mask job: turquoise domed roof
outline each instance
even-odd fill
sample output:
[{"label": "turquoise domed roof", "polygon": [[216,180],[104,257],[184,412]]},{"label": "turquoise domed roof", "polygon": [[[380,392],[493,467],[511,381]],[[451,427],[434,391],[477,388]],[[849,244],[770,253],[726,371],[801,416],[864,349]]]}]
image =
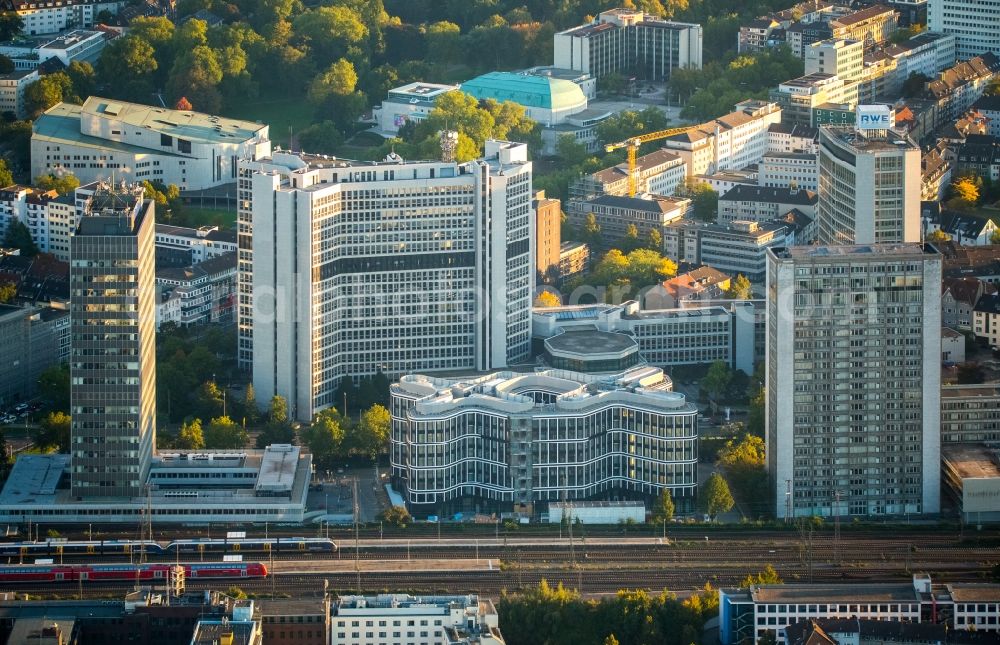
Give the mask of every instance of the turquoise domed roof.
[{"label": "turquoise domed roof", "polygon": [[511,101],[530,108],[537,108],[561,111],[575,108],[584,109],[587,104],[587,100],[580,87],[571,81],[543,76],[512,72],[489,72],[460,85],[460,90],[478,99],[493,99],[500,102]]}]

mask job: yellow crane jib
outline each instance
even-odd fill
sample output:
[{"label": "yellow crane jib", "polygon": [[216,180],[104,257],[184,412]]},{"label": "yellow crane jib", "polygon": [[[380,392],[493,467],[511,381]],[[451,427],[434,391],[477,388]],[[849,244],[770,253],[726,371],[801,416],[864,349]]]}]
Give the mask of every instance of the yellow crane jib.
[{"label": "yellow crane jib", "polygon": [[635,197],[637,190],[636,163],[637,153],[641,144],[666,138],[689,131],[697,126],[692,125],[657,131],[636,136],[616,143],[608,144],[604,147],[607,153],[623,148],[627,148],[628,168],[628,179],[629,197]]}]

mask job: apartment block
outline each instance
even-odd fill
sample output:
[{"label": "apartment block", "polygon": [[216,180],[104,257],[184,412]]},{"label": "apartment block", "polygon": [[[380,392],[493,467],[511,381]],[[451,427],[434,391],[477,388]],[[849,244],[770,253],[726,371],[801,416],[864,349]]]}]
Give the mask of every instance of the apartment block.
[{"label": "apartment block", "polygon": [[896,76],[904,81],[914,74],[921,74],[930,78],[936,77],[940,72],[953,66],[957,60],[956,38],[954,34],[948,34],[937,31],[922,32],[905,41],[887,45],[883,52],[897,61]]},{"label": "apartment block", "polygon": [[28,399],[35,394],[39,375],[48,368],[69,361],[70,320],[68,311],[49,307],[0,305],[0,405],[9,406]]},{"label": "apartment block", "polygon": [[768,152],[762,158],[758,166],[758,184],[763,187],[770,187],[792,189],[802,189],[814,192],[818,189],[818,154],[812,153],[786,153]]},{"label": "apartment block", "polygon": [[530,356],[530,307],[535,278],[531,171],[526,145],[490,140],[483,159],[465,163],[450,161],[404,162],[397,157],[380,163],[358,163],[277,152],[271,158],[241,162],[239,189],[239,362],[251,370],[258,400],[267,401],[276,394],[287,398],[293,418],[309,422],[315,413],[334,404],[341,380],[383,373],[396,375],[418,371],[488,370],[522,362]]},{"label": "apartment block", "polygon": [[861,244],[920,241],[921,152],[919,146],[906,135],[892,130],[875,130],[863,131],[847,127],[823,126],[820,133],[819,178],[817,225],[820,244]]},{"label": "apartment block", "polygon": [[612,73],[630,74],[637,73],[646,80],[668,80],[673,70],[680,68],[702,68],[702,27],[696,24],[671,22],[640,11],[619,8],[601,12],[593,22],[554,34],[554,67],[585,72],[598,79]]},{"label": "apartment block", "polygon": [[829,22],[833,38],[851,39],[861,41],[867,49],[886,43],[896,31],[898,27],[899,13],[889,7],[876,4],[846,15],[831,19]]},{"label": "apartment block", "polygon": [[1000,448],[1000,386],[993,384],[949,385],[943,386],[941,392],[941,444],[982,444],[995,448]]},{"label": "apartment block", "polygon": [[737,104],[733,112],[680,134],[664,140],[664,147],[679,156],[685,164],[688,176],[711,174],[724,170],[739,170],[758,162],[769,147],[769,126],[782,122],[782,110],[777,104],[764,101],[748,100]]},{"label": "apartment block", "polygon": [[533,209],[535,214],[535,268],[540,281],[553,275],[558,275],[559,258],[562,212],[560,200],[546,197],[545,191],[537,191],[532,202]]},{"label": "apartment block", "polygon": [[769,125],[768,132],[768,153],[818,153],[818,129],[802,124],[791,124],[778,123]]},{"label": "apartment block", "polygon": [[721,225],[729,225],[735,221],[749,221],[764,222],[776,220],[795,208],[809,217],[816,217],[817,201],[817,194],[809,190],[798,188],[765,187],[748,185],[739,185],[719,197],[717,223]]},{"label": "apartment block", "polygon": [[17,119],[24,119],[28,116],[25,107],[24,98],[26,87],[40,78],[36,69],[17,70],[0,75],[0,113],[13,113]]},{"label": "apartment block", "polygon": [[769,250],[767,283],[766,438],[774,506],[778,518],[804,517],[933,515],[940,511],[941,256],[933,247],[916,244],[871,244],[862,246],[803,246]]},{"label": "apartment block", "polygon": [[827,104],[846,104],[851,109],[857,104],[859,86],[858,82],[850,82],[831,74],[821,73],[814,73],[784,82],[769,92],[770,99],[781,107],[783,123],[810,126],[816,126],[815,111],[821,106]]},{"label": "apartment block", "polygon": [[108,11],[115,15],[124,3],[114,0],[110,1],[104,0],[4,0],[0,5],[1,11],[13,11],[22,19],[24,26],[23,32],[27,35],[38,35],[55,33],[75,27],[88,27],[94,25],[96,16],[102,11]]},{"label": "apartment block", "polygon": [[982,55],[957,64],[939,73],[938,78],[926,84],[926,96],[937,104],[936,125],[959,119],[982,97],[986,89],[1000,71],[1000,58],[991,52]]},{"label": "apartment block", "polygon": [[31,142],[32,176],[66,173],[73,174],[84,184],[101,180],[127,181],[131,182],[148,180],[177,185],[182,190],[200,190],[235,183],[238,163],[245,159],[252,160],[269,156],[271,148],[267,126],[194,112],[167,109],[91,96],[82,106],[59,102],[35,120]]},{"label": "apartment block", "polygon": [[[680,184],[684,183],[687,173],[685,163],[680,155],[665,149],[662,149],[637,157],[635,167],[636,188],[637,194],[646,193],[658,195],[672,195]],[[589,199],[601,195],[627,196],[629,192],[628,171],[628,163],[623,163],[582,177],[571,184],[569,191],[571,200]]]},{"label": "apartment block", "polygon": [[380,594],[376,596],[341,596],[332,606],[330,645],[379,645],[390,642],[402,645],[421,645],[425,643],[446,643],[450,645],[505,645],[498,627],[498,614],[491,600],[474,595],[432,596],[412,596],[404,594]]},{"label": "apartment block", "polygon": [[684,219],[666,226],[663,235],[664,254],[678,262],[706,265],[733,276],[742,275],[755,282],[762,282],[766,274],[766,248],[787,245],[786,231],[788,227],[782,222],[733,221],[729,227]]},{"label": "apartment block", "polygon": [[864,43],[858,40],[838,39],[829,39],[814,43],[805,50],[805,75],[817,73],[835,75],[847,82],[861,80],[864,64]]},{"label": "apartment block", "polygon": [[237,274],[237,252],[231,252],[184,267],[159,268],[156,272],[157,299],[156,304],[156,323],[158,328],[165,323],[172,323],[182,327],[207,323],[225,323],[234,321]]},{"label": "apartment block", "polygon": [[667,225],[681,218],[690,210],[691,200],[686,198],[646,195],[635,197],[601,195],[590,200],[570,201],[567,205],[568,223],[582,230],[589,215],[593,214],[601,230],[602,242],[611,248],[623,240],[631,226],[636,226],[639,242],[647,241],[652,230],[657,230],[662,234]]}]

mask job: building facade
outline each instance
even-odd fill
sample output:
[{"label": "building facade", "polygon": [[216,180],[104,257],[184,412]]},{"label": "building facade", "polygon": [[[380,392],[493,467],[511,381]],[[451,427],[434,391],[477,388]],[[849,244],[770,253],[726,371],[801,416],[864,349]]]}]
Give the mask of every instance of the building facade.
[{"label": "building facade", "polygon": [[72,493],[75,498],[139,497],[144,494],[155,442],[156,392],[155,372],[154,231],[154,201],[143,201],[141,187],[130,189],[109,186],[95,194],[89,211],[82,215],[70,246],[72,356],[71,361],[71,412]]},{"label": "building facade", "polygon": [[233,252],[184,267],[158,269],[156,273],[157,301],[156,321],[158,330],[163,323],[173,323],[181,327],[209,323],[226,323],[234,321],[237,272],[237,255]]},{"label": "building facade", "polygon": [[758,174],[758,182],[760,186],[793,189],[802,189],[814,192],[818,190],[818,155],[813,153],[787,153],[769,152],[760,160]]},{"label": "building facade", "polygon": [[[657,368],[635,366],[618,373],[590,374],[559,369],[523,374],[506,372],[458,379],[440,379],[410,374],[391,387],[392,439],[391,444],[392,480],[413,512],[525,508],[556,501],[607,498],[654,498],[669,488],[679,509],[691,509],[697,485],[697,407],[687,402],[683,394],[671,392],[671,381]],[[565,332],[546,340],[560,339],[557,351],[576,347],[582,364],[625,365],[590,350],[593,335],[615,336],[623,345],[622,356],[631,353],[628,336],[600,332]],[[444,445],[455,445],[457,450],[443,450]]]},{"label": "building facade", "polygon": [[941,256],[933,247],[914,244],[889,244],[862,246],[811,246],[769,250],[767,287],[766,434],[769,473],[773,483],[774,503],[778,518],[812,516],[873,516],[938,513],[940,509],[940,462]]},{"label": "building facade", "polygon": [[818,240],[825,244],[864,244],[920,241],[921,150],[908,136],[889,130],[864,132],[848,127],[824,126],[820,133],[819,182],[817,213]]},{"label": "building facade", "polygon": [[980,385],[944,385],[941,391],[941,437],[942,445],[953,444],[984,444],[994,448],[1000,448],[1000,388],[995,384],[982,384]]},{"label": "building facade", "polygon": [[29,70],[15,70],[11,72],[0,74],[0,113],[9,112],[14,114],[17,119],[24,119],[28,116],[25,107],[24,98],[26,87],[40,78],[36,69]]},{"label": "building facade", "polygon": [[341,380],[382,373],[399,375],[412,371],[485,370],[522,362],[530,356],[530,307],[535,277],[531,169],[525,145],[490,140],[483,159],[461,164],[450,161],[404,163],[400,160],[360,164],[282,153],[241,165],[239,188],[239,356],[241,365],[252,369],[254,386],[260,402],[280,394],[288,400],[292,417],[308,422],[316,412],[333,405]]},{"label": "building facade", "polygon": [[736,221],[747,221],[766,222],[778,219],[795,208],[807,216],[814,217],[817,209],[817,193],[801,188],[787,188],[738,185],[719,197],[717,221],[719,225],[727,226]]},{"label": "building facade", "polygon": [[1000,6],[989,4],[968,3],[961,0],[928,0],[927,15],[929,31],[954,35],[956,42],[956,55],[959,60],[966,60],[990,52],[1000,56]]},{"label": "building facade", "polygon": [[554,67],[585,72],[596,78],[615,73],[630,74],[637,70],[645,80],[668,80],[674,68],[702,68],[702,26],[695,24],[666,21],[640,11],[625,9],[614,9],[600,13],[593,23],[558,32],[554,36]]},{"label": "building facade", "polygon": [[766,248],[786,245],[786,225],[780,221],[760,223],[755,221],[734,221],[729,227],[686,220],[682,220],[665,227],[663,234],[663,253],[678,262],[688,262],[694,264],[704,264],[733,276],[742,275],[755,282],[762,282],[766,274]]},{"label": "building facade", "polygon": [[8,407],[26,400],[35,394],[39,375],[49,367],[67,362],[69,358],[69,312],[50,308],[28,307],[18,307],[10,305],[0,305],[0,405]]},{"label": "building facade", "polygon": [[805,74],[821,73],[834,75],[846,81],[854,81],[861,80],[864,68],[864,43],[858,40],[838,39],[828,39],[811,44],[805,51]]},{"label": "building facade", "polygon": [[535,214],[535,267],[539,281],[553,276],[558,277],[561,227],[562,212],[560,200],[546,197],[544,191],[536,191],[532,204]]},{"label": "building facade", "polygon": [[450,645],[505,645],[498,627],[498,616],[496,608],[490,600],[473,595],[461,596],[412,596],[404,594],[381,594],[377,596],[341,596],[332,608],[330,645],[381,645],[385,643],[404,645],[422,645],[426,643],[446,643]]},{"label": "building facade", "polygon": [[270,154],[271,148],[267,125],[224,118],[190,111],[173,110],[91,96],[82,106],[59,102],[34,121],[31,145],[32,177],[64,173],[73,174],[84,184],[100,180],[155,181],[189,191],[206,189],[236,182],[236,170],[240,160],[263,158]]},{"label": "building facade", "polygon": [[640,197],[632,197],[608,195],[601,195],[592,199],[583,201],[570,201],[567,205],[568,222],[579,230],[583,230],[589,215],[593,215],[600,227],[602,241],[611,247],[623,240],[632,226],[636,228],[638,241],[643,243],[649,240],[649,233],[654,230],[662,234],[666,226],[684,216],[690,208],[691,200],[684,198],[647,195]]},{"label": "building facade", "polygon": [[733,112],[664,140],[664,147],[679,156],[685,164],[688,176],[712,174],[725,170],[741,170],[759,161],[769,148],[769,127],[782,121],[782,109],[775,103],[750,99],[736,104]]}]

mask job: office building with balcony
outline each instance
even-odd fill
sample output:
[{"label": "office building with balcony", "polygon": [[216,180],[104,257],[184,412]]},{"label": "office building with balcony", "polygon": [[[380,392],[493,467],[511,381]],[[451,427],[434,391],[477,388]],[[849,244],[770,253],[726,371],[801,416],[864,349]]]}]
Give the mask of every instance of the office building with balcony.
[{"label": "office building with balcony", "polygon": [[857,246],[805,246],[769,249],[767,283],[766,438],[776,517],[934,515],[940,511],[941,256],[933,247],[916,244],[884,244]]},{"label": "office building with balcony", "polygon": [[275,394],[287,398],[292,418],[307,422],[320,410],[338,404],[334,397],[343,379],[370,376],[380,371],[392,375],[420,372],[496,369],[521,362],[530,357],[530,308],[535,278],[531,168],[526,145],[490,140],[484,158],[460,164],[453,161],[405,162],[396,157],[380,163],[357,163],[284,153],[241,164],[239,188],[239,359],[252,373],[258,401],[269,401]]}]

